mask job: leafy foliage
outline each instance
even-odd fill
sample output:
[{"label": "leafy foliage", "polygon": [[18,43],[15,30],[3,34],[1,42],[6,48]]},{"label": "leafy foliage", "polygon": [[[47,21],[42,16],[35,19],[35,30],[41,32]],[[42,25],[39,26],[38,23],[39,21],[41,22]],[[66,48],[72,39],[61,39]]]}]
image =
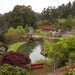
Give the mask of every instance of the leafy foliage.
[{"label": "leafy foliage", "polygon": [[66,29],[67,28],[69,28],[73,26],[74,25],[72,20],[72,16],[70,14],[67,19],[63,24],[62,22],[62,27]]},{"label": "leafy foliage", "polygon": [[7,43],[4,37],[2,36],[4,35],[0,35],[0,41],[4,43]]},{"label": "leafy foliage", "polygon": [[34,33],[39,34],[43,34],[43,31],[40,29],[36,29],[34,32]]},{"label": "leafy foliage", "polygon": [[24,26],[17,26],[17,28],[15,29],[12,27],[9,28],[8,32],[3,35],[3,36],[5,39],[7,43],[12,43],[17,41],[18,40],[22,39],[22,38],[26,32],[25,31],[23,27]]},{"label": "leafy foliage", "polygon": [[8,30],[8,33],[12,32],[10,33],[15,32],[15,29],[13,27],[9,27],[11,28]]},{"label": "leafy foliage", "polygon": [[46,64],[51,65],[51,63],[49,59],[42,59],[38,60],[34,63],[36,64],[43,63],[48,63]]},{"label": "leafy foliage", "polygon": [[0,71],[0,75],[28,75],[28,73],[26,69],[25,68],[21,68],[16,66],[16,67],[6,64],[5,63],[2,67],[1,65]]},{"label": "leafy foliage", "polygon": [[[13,27],[16,28],[17,26],[22,26],[25,27],[26,24],[28,24],[30,26],[31,25],[32,26],[34,23],[36,19],[34,19],[35,18],[35,13],[33,11],[30,6],[25,6],[23,5],[22,7],[21,5],[17,5],[14,7],[13,11],[8,14],[8,22],[9,22],[9,26],[11,26]],[[19,12],[18,11],[19,10]],[[33,17],[34,17],[34,18]]]},{"label": "leafy foliage", "polygon": [[18,66],[23,68],[27,67],[25,66],[31,62],[31,61],[29,57],[29,56],[22,54],[22,53],[10,51],[10,52],[4,54],[1,58],[1,63],[3,64],[7,63],[6,64],[14,65],[12,66]]},{"label": "leafy foliage", "polygon": [[18,40],[22,37],[20,36],[16,33],[12,32],[12,34],[10,31],[9,33],[5,33],[4,36],[5,39],[7,43],[17,42],[15,41]]},{"label": "leafy foliage", "polygon": [[5,44],[1,44],[0,47],[0,53],[2,53],[2,54],[6,52],[8,48],[9,47]]},{"label": "leafy foliage", "polygon": [[68,70],[63,72],[63,75],[75,75],[75,70],[69,69]]},{"label": "leafy foliage", "polygon": [[[75,55],[75,36],[65,37],[66,38],[60,39],[60,41],[57,42],[57,43],[53,43],[51,44],[50,42],[46,41],[44,42],[44,48],[49,58],[56,61],[57,64],[60,64],[58,62],[60,62],[61,63],[62,62],[63,63],[64,62],[65,65],[65,62],[67,62],[68,61],[69,63],[71,63],[71,57],[74,62],[75,56],[74,56]],[[64,58],[64,60],[62,60]],[[62,61],[61,60],[62,60]],[[65,61],[64,61],[65,60]],[[60,61],[61,61],[61,62]]]},{"label": "leafy foliage", "polygon": [[16,30],[14,31],[18,34],[20,35],[18,36],[23,36],[25,33],[25,31],[23,27],[21,26],[17,26]]},{"label": "leafy foliage", "polygon": [[29,32],[29,28],[28,23],[25,27],[25,31],[28,32]]}]

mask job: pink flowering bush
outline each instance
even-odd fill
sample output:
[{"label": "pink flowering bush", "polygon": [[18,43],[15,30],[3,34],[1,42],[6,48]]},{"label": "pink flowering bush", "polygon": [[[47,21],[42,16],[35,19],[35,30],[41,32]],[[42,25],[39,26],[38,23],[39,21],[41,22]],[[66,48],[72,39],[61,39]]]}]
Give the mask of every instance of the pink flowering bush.
[{"label": "pink flowering bush", "polygon": [[41,30],[50,30],[52,28],[44,28]]}]

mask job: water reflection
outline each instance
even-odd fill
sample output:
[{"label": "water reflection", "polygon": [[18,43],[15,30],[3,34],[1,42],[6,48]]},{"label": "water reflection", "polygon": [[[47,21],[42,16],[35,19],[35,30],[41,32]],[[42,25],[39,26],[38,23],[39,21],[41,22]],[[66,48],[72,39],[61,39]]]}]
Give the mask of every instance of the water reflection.
[{"label": "water reflection", "polygon": [[24,54],[29,55],[32,63],[33,63],[37,60],[41,59],[45,59],[46,58],[42,55],[40,53],[42,49],[41,43],[37,42],[33,42],[35,43],[28,43],[22,46],[16,51],[21,52]]},{"label": "water reflection", "polygon": [[42,55],[40,53],[42,49],[42,48],[40,44],[38,45],[34,48],[32,53],[29,55],[31,59],[32,63],[33,63],[37,60],[41,59],[45,59],[46,58]]}]

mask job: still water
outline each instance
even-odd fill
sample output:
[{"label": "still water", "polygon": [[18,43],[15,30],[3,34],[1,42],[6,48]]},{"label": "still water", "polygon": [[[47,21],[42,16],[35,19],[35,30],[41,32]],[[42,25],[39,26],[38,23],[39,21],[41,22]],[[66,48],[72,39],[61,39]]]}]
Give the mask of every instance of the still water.
[{"label": "still water", "polygon": [[32,51],[29,56],[33,64],[36,60],[42,59],[46,59],[45,58],[44,56],[40,54],[42,49],[42,46],[40,44],[34,47],[36,48],[33,49],[33,53]]},{"label": "still water", "polygon": [[18,52],[21,52],[25,54],[29,55],[30,58],[32,63],[33,63],[38,60],[41,59],[45,59],[45,56],[41,55],[42,46],[41,43],[37,42],[33,42],[35,43],[28,43],[22,46],[18,49]]}]

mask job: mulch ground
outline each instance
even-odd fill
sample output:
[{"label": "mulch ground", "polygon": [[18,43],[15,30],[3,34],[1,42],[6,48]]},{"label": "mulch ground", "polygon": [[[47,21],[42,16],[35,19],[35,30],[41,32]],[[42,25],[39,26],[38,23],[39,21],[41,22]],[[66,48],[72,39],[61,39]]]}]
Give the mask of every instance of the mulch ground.
[{"label": "mulch ground", "polygon": [[43,68],[37,68],[29,70],[29,75],[47,75],[47,73],[52,72],[52,68],[48,65],[46,64],[45,63]]}]

